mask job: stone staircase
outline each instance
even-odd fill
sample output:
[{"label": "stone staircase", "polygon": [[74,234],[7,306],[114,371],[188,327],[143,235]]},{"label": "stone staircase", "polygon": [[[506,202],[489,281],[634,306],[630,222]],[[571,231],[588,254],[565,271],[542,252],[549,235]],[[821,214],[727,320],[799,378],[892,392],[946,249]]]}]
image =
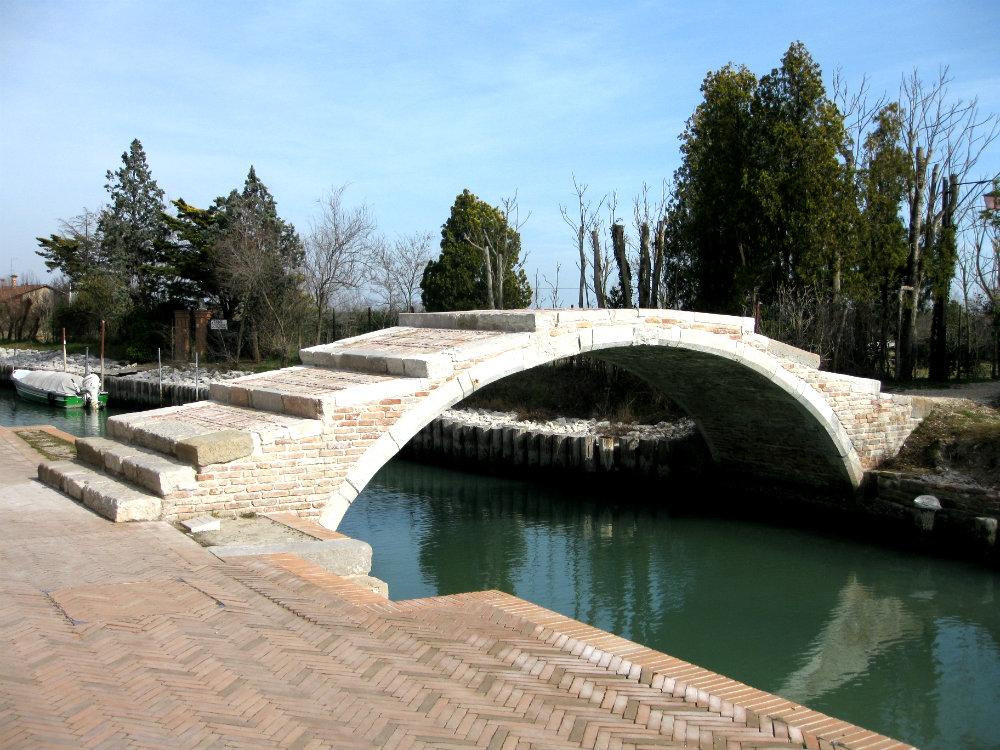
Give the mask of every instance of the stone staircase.
[{"label": "stone staircase", "polygon": [[[181,507],[192,495],[227,494],[226,487],[210,486],[229,473],[265,487],[249,474],[267,470],[265,454],[276,446],[290,446],[337,431],[339,417],[352,410],[365,410],[388,399],[396,402],[428,387],[427,374],[432,371],[452,373],[448,356],[429,352],[387,352],[363,346],[367,336],[301,351],[305,365],[271,371],[211,385],[211,400],[111,417],[107,424],[108,438],[79,438],[76,461],[49,461],[39,465],[38,478],[115,522],[168,518],[174,520],[209,510],[224,511],[252,510],[254,499],[220,508],[203,502],[189,513]],[[280,503],[267,503],[266,510],[283,510]]]},{"label": "stone staircase", "polygon": [[[115,522],[164,518],[172,520],[214,511],[230,514],[260,508],[267,511],[290,511],[316,517],[323,504],[318,500],[310,501],[314,507],[291,507],[277,498],[263,498],[266,488],[285,483],[264,479],[277,462],[274,480],[302,468],[287,464],[301,459],[301,444],[314,439],[326,455],[308,457],[315,463],[335,463],[338,454],[356,455],[402,414],[404,399],[410,405],[428,390],[431,377],[446,379],[455,374],[455,362],[483,353],[483,345],[497,345],[506,336],[499,332],[392,329],[300,351],[304,365],[266,372],[211,385],[211,400],[111,417],[107,424],[108,437],[79,439],[77,461],[48,461],[39,466],[39,478]],[[212,502],[212,496],[240,495],[241,500]],[[229,478],[247,485],[242,493],[228,491],[236,484]],[[520,341],[507,338],[500,349],[512,348]],[[328,471],[334,483],[347,469]],[[199,498],[195,509],[190,498]]]}]

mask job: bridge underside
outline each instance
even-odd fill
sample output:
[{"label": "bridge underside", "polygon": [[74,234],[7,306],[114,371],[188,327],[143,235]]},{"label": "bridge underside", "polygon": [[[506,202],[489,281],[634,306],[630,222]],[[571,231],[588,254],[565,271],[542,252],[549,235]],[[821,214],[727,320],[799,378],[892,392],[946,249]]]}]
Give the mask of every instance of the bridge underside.
[{"label": "bridge underside", "polygon": [[714,461],[727,473],[846,492],[854,488],[841,449],[817,420],[810,415],[800,401],[765,377],[734,360],[686,349],[657,347],[632,347],[600,350],[589,355],[625,368],[668,396],[695,421]]}]

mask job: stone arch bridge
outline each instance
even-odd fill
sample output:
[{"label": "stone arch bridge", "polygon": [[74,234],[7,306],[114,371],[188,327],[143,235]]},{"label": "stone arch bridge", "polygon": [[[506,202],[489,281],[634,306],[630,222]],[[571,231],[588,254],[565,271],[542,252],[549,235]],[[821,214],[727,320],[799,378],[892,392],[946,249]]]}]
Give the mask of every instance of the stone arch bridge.
[{"label": "stone arch bridge", "polygon": [[352,502],[374,474],[422,428],[443,411],[493,380],[571,355],[591,355],[624,366],[670,396],[695,420],[715,462],[724,470],[848,493],[860,486],[864,470],[895,453],[920,419],[908,397],[881,393],[879,382],[819,371],[819,357],[755,334],[753,319],[681,311],[631,310],[549,310],[403,314],[397,327],[302,350],[303,365],[250,376],[211,386],[211,400],[109,418],[107,438],[80,439],[77,462],[49,462],[39,465],[40,478],[113,520],[180,519],[212,512],[223,514],[290,510],[335,529]]}]

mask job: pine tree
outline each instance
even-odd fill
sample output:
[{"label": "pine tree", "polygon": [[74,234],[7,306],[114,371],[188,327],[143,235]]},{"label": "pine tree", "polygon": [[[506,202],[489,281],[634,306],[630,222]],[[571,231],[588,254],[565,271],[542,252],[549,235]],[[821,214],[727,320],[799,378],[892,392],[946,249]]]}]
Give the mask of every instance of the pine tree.
[{"label": "pine tree", "polygon": [[102,249],[110,268],[124,279],[137,303],[149,307],[159,301],[163,291],[163,276],[161,264],[161,255],[166,237],[166,228],[162,219],[164,208],[163,200],[164,194],[153,179],[140,140],[134,139],[130,146],[130,150],[122,155],[123,166],[114,172],[108,170],[106,187],[110,195],[111,203],[101,214],[98,225],[102,238]]}]

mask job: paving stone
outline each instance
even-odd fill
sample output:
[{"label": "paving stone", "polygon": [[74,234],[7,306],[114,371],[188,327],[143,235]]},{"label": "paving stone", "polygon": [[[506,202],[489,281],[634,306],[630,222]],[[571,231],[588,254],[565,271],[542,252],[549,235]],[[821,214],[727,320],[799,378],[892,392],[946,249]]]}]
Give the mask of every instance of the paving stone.
[{"label": "paving stone", "polygon": [[[288,552],[220,560],[165,522],[114,525],[32,479],[37,460],[23,454],[8,430],[0,428],[0,584],[0,747],[35,748],[72,747],[523,747],[802,748],[806,745],[905,750],[908,745],[804,711],[805,729],[794,725],[802,707],[752,689],[744,700],[738,683],[494,590],[396,603]],[[722,715],[724,700],[712,700],[713,690],[727,696],[730,716]],[[786,719],[771,721],[766,709]]]}]

